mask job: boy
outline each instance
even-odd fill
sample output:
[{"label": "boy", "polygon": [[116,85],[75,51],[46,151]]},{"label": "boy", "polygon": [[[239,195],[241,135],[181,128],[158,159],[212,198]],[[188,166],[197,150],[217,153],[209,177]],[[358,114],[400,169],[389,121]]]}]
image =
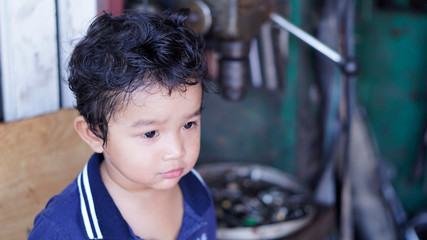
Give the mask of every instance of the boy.
[{"label": "boy", "polygon": [[202,94],[207,73],[203,55],[203,40],[183,25],[188,12],[181,10],[164,16],[145,13],[130,13],[117,17],[104,13],[91,24],[86,35],[76,47],[70,59],[70,71],[69,84],[76,97],[79,116],[75,119],[74,126],[78,134],[95,152],[75,181],[61,193],[50,200],[44,210],[37,215],[30,239],[215,239],[216,222],[212,200],[208,190],[199,176],[193,169],[200,151],[200,126]]}]

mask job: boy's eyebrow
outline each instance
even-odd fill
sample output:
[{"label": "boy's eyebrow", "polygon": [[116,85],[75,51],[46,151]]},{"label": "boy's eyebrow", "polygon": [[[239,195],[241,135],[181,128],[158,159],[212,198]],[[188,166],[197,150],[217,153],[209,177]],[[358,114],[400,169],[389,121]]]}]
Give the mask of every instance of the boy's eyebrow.
[{"label": "boy's eyebrow", "polygon": [[154,125],[158,123],[159,122],[155,120],[151,120],[142,119],[138,120],[133,123],[132,123],[131,127],[133,128],[137,128],[143,126],[145,126]]},{"label": "boy's eyebrow", "polygon": [[[159,121],[155,120],[141,119],[139,120],[138,120],[133,123],[132,123],[131,127],[135,128],[143,126],[154,125],[159,123]],[[196,116],[200,116],[202,112],[203,108],[201,105],[195,112],[188,115],[187,118],[191,118]]]},{"label": "boy's eyebrow", "polygon": [[193,113],[187,116],[187,118],[191,118],[196,116],[200,116],[202,112],[203,108],[202,104],[199,109]]}]

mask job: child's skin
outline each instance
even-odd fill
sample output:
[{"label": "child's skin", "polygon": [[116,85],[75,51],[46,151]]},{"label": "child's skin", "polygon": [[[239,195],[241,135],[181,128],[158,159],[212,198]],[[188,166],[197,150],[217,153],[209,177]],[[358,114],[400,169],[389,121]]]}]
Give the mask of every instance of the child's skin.
[{"label": "child's skin", "polygon": [[102,163],[100,169],[102,179],[108,191],[121,213],[136,235],[144,239],[176,239],[180,229],[184,210],[182,193],[178,184],[179,180],[193,168],[197,160],[200,149],[200,139],[202,88],[200,83],[192,86],[187,86],[185,91],[175,90],[170,95],[168,90],[159,86],[146,89],[140,89],[132,93],[130,98],[109,121],[109,133],[106,145],[90,131],[86,122],[82,116],[77,117],[75,121],[75,129],[85,142],[96,152],[104,154],[105,159]]}]

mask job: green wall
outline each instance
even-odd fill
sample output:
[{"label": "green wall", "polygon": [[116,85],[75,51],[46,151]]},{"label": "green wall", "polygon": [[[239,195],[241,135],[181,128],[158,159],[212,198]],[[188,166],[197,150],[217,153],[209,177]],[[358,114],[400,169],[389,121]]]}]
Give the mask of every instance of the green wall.
[{"label": "green wall", "polygon": [[358,21],[356,38],[357,42],[357,57],[361,64],[361,71],[358,77],[357,88],[358,99],[360,104],[365,107],[367,116],[378,145],[379,151],[382,158],[396,170],[393,180],[393,184],[406,209],[411,212],[427,208],[427,194],[422,188],[423,178],[415,182],[410,181],[411,172],[416,158],[417,149],[422,132],[423,124],[426,120],[427,51],[427,13],[417,13],[406,11],[374,9],[368,14],[362,12]]}]

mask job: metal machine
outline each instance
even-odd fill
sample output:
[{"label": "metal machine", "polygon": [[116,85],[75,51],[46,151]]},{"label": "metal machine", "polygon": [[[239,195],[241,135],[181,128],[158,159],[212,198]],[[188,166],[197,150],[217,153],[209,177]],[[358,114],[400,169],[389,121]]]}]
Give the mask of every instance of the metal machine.
[{"label": "metal machine", "polygon": [[232,100],[238,100],[243,97],[245,89],[251,78],[250,70],[249,56],[252,40],[258,36],[262,25],[269,17],[270,12],[273,11],[274,0],[257,0],[233,1],[223,0],[219,1],[211,0],[205,1],[187,1],[186,6],[190,8],[193,14],[189,21],[189,26],[196,31],[206,34],[207,38],[212,40],[213,48],[220,54],[219,61],[219,74],[218,78],[221,88],[223,96]]}]

